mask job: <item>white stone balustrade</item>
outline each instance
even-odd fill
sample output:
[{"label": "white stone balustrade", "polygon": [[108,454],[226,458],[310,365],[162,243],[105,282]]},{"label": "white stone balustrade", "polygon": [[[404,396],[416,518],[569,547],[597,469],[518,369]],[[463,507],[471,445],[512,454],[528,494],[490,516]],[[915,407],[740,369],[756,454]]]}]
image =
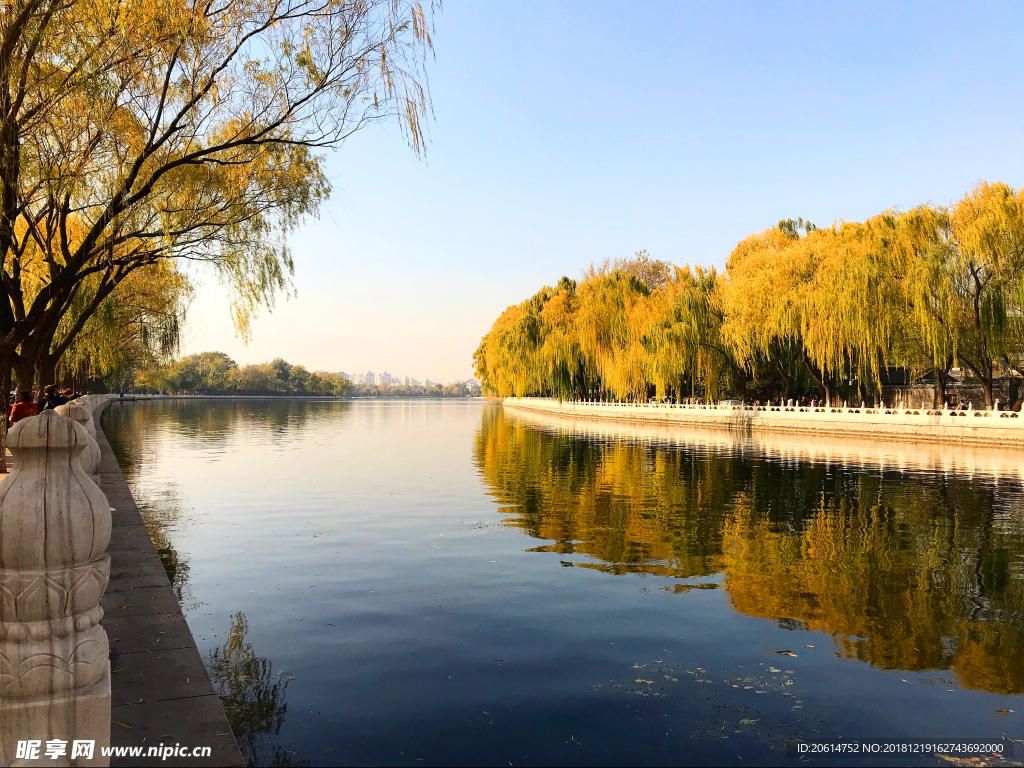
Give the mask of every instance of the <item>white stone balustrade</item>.
[{"label": "white stone balustrade", "polygon": [[[15,423],[8,434],[8,445],[14,456],[14,469],[0,485],[0,765],[12,764],[18,739],[96,739],[94,759],[71,761],[76,765],[103,765],[98,749],[109,744],[110,710],[109,648],[107,635],[99,623],[103,613],[99,604],[109,577],[110,559],[106,552],[112,530],[109,502],[81,464],[89,447],[99,448],[85,426],[56,412],[48,411]],[[80,417],[85,407],[67,410]]]},{"label": "white stone balustrade", "polygon": [[795,431],[810,431],[839,435],[862,435],[872,437],[898,436],[902,437],[1005,444],[1024,444],[1024,412],[968,409],[964,410],[936,409],[924,406],[917,408],[898,408],[859,406],[736,405],[653,403],[630,403],[614,401],[559,400],[548,398],[504,398],[505,406],[568,415],[643,421],[653,421],[743,429],[777,429]]},{"label": "white stone balustrade", "polygon": [[96,432],[92,412],[88,405],[88,400],[85,404],[78,400],[59,406],[55,409],[56,413],[76,421],[86,429],[90,438],[81,455],[80,461],[85,472],[98,486],[101,455],[100,449],[96,439]]}]

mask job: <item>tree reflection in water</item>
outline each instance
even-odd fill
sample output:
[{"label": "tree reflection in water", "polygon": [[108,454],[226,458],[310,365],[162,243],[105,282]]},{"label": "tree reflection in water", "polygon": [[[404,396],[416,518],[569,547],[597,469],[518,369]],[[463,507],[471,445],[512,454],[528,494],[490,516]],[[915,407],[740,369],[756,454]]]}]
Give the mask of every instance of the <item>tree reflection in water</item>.
[{"label": "tree reflection in water", "polygon": [[246,642],[248,626],[245,616],[239,611],[232,619],[227,639],[223,646],[212,650],[206,660],[212,681],[247,764],[253,766],[295,766],[308,765],[307,761],[297,758],[276,741],[288,710],[285,701],[289,679],[282,674],[274,675],[270,661],[257,655],[250,643]]},{"label": "tree reflection in water", "polygon": [[[770,619],[789,629],[831,633],[838,654],[887,669],[952,671],[964,687],[1006,694],[1024,692],[1024,496],[1019,481],[874,471],[667,445],[586,438],[537,427],[497,409],[486,409],[476,442],[474,459],[495,498],[513,513],[506,522],[531,536],[551,542],[532,550],[576,556],[570,564],[611,573],[692,579],[719,575],[733,607],[744,614]],[[679,594],[712,583],[663,586]]]}]

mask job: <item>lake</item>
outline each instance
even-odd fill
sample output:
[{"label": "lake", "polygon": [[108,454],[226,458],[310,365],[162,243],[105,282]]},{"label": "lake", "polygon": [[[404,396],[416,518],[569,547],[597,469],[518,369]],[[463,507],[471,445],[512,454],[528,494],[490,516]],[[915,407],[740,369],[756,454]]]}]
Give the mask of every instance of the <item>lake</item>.
[{"label": "lake", "polygon": [[990,450],[859,444],[622,427],[534,418],[481,400],[233,400],[113,403],[103,426],[123,468],[246,757],[260,765],[532,765],[787,764],[786,738],[1024,738],[1024,494],[1019,465]]}]

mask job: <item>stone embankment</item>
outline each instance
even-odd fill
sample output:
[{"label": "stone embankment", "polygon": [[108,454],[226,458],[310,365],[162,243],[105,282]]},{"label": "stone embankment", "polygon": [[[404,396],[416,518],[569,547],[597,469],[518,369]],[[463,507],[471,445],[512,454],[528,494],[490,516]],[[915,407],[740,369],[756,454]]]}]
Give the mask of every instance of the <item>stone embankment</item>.
[{"label": "stone embankment", "polygon": [[969,444],[932,440],[878,440],[865,437],[836,436],[815,433],[768,430],[746,433],[734,430],[694,425],[681,428],[671,423],[655,421],[628,421],[583,417],[566,417],[558,414],[530,409],[512,409],[509,414],[516,419],[543,430],[585,439],[679,447],[691,453],[755,457],[782,464],[805,464],[832,467],[857,467],[880,472],[920,472],[933,476],[1013,478],[1024,484],[1024,445]]},{"label": "stone embankment", "polygon": [[1024,446],[1024,414],[1010,411],[974,410],[955,411],[950,409],[816,406],[688,405],[661,403],[637,403],[558,400],[547,398],[504,398],[504,407],[570,416],[645,423],[661,423],[687,427],[721,428],[747,433],[763,430],[770,430],[833,436],[852,436],[882,439],[935,440],[977,444]]}]

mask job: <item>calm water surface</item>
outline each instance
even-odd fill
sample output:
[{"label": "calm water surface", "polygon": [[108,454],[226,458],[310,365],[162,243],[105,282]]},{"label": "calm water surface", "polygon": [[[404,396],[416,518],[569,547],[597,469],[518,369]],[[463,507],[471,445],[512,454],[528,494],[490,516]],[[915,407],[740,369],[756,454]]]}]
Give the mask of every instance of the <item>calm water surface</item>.
[{"label": "calm water surface", "polygon": [[104,423],[244,750],[256,764],[493,764],[786,764],[785,739],[795,737],[1024,737],[1024,495],[1019,474],[934,472],[925,460],[899,469],[815,459],[814,449],[773,450],[725,437],[688,442],[574,427],[518,416],[496,404],[462,400],[321,402],[249,401],[115,403]]}]

